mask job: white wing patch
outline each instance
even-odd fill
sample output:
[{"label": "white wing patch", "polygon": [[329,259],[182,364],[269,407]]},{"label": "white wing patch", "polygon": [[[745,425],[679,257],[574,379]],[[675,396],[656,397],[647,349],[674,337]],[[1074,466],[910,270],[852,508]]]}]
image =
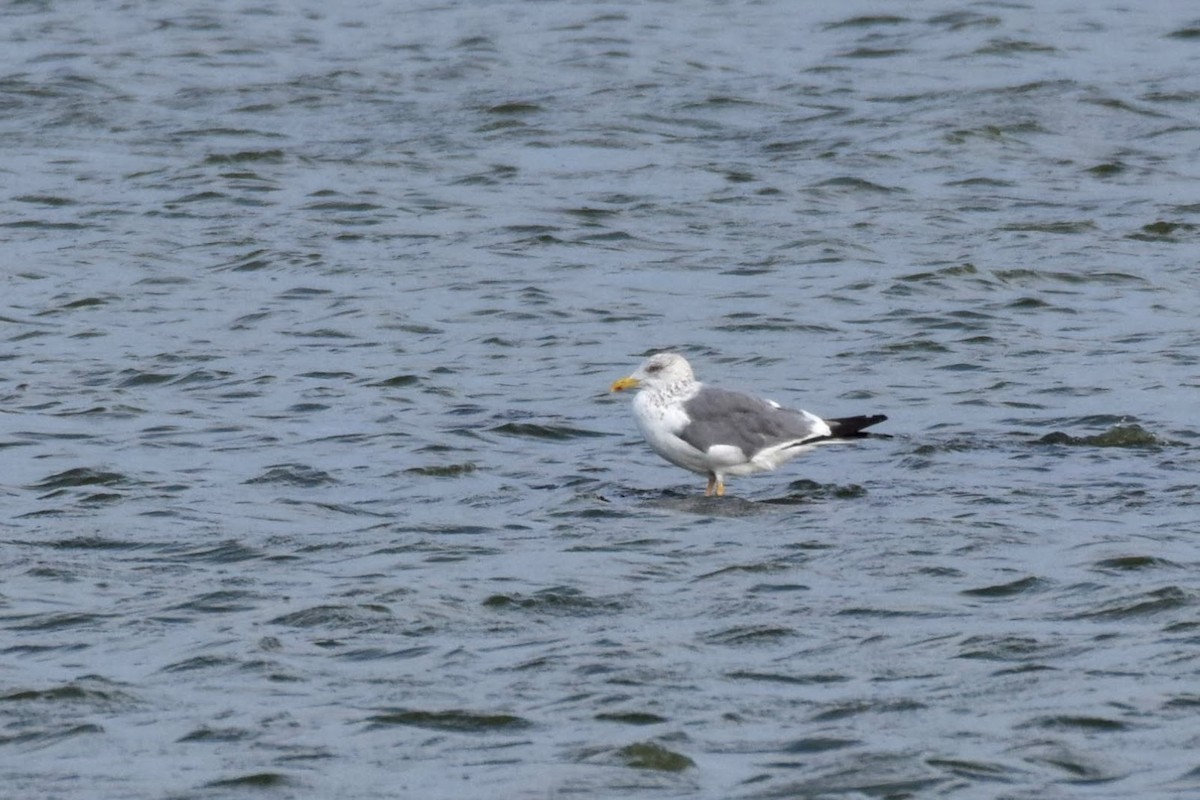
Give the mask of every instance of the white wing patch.
[{"label": "white wing patch", "polygon": [[804,417],[812,426],[813,430],[810,438],[832,436],[832,431],[827,423],[819,417],[807,411],[802,410],[798,410],[798,413]]}]

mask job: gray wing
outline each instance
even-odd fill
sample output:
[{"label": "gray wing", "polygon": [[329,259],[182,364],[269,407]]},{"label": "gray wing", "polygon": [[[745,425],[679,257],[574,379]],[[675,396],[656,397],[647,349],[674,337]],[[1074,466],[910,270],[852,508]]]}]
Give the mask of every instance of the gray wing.
[{"label": "gray wing", "polygon": [[800,441],[812,438],[822,438],[826,432],[818,428],[819,420],[809,414],[779,407],[759,398],[739,392],[703,386],[698,393],[682,405],[691,421],[679,434],[680,438],[701,451],[707,451],[712,445],[730,445],[739,447],[748,459],[762,449],[790,441]]}]

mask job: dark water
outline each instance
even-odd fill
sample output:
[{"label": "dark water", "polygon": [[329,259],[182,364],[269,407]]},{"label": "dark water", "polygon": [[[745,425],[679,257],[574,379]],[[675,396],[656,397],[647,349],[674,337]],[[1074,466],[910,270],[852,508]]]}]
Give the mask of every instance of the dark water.
[{"label": "dark water", "polygon": [[[1200,791],[1197,581],[1200,196],[1195,155],[1200,144],[1200,16],[1182,4],[980,4],[602,3],[471,4],[8,3],[0,11],[0,253],[0,501],[0,796],[29,798],[340,797],[1070,798],[1189,797]],[[828,415],[885,412],[893,438],[818,452],[776,473],[733,481],[723,501],[699,498],[703,480],[657,460],[637,437],[626,404],[605,390],[651,349],[681,349],[704,377]]]}]

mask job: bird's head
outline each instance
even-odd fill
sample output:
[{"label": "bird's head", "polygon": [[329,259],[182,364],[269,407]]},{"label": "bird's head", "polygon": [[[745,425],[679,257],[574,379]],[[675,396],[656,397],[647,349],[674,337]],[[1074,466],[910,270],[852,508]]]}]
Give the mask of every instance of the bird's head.
[{"label": "bird's head", "polygon": [[670,352],[662,352],[648,357],[635,372],[614,382],[609,389],[615,392],[629,389],[663,387],[681,383],[688,383],[694,381],[694,375],[691,366],[683,356]]}]

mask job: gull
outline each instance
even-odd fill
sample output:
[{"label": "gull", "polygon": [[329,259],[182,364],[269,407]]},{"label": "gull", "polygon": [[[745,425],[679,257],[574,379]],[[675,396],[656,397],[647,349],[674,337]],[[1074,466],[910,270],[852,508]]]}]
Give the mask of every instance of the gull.
[{"label": "gull", "polygon": [[807,411],[784,408],[775,402],[743,393],[709,386],[697,381],[688,360],[676,353],[664,352],[651,355],[629,376],[614,381],[611,392],[639,389],[632,402],[634,418],[643,436],[655,454],[680,467],[707,476],[706,496],[724,496],[726,477],[773,470],[819,444],[869,436],[863,429],[888,419],[883,414],[823,419]]}]

